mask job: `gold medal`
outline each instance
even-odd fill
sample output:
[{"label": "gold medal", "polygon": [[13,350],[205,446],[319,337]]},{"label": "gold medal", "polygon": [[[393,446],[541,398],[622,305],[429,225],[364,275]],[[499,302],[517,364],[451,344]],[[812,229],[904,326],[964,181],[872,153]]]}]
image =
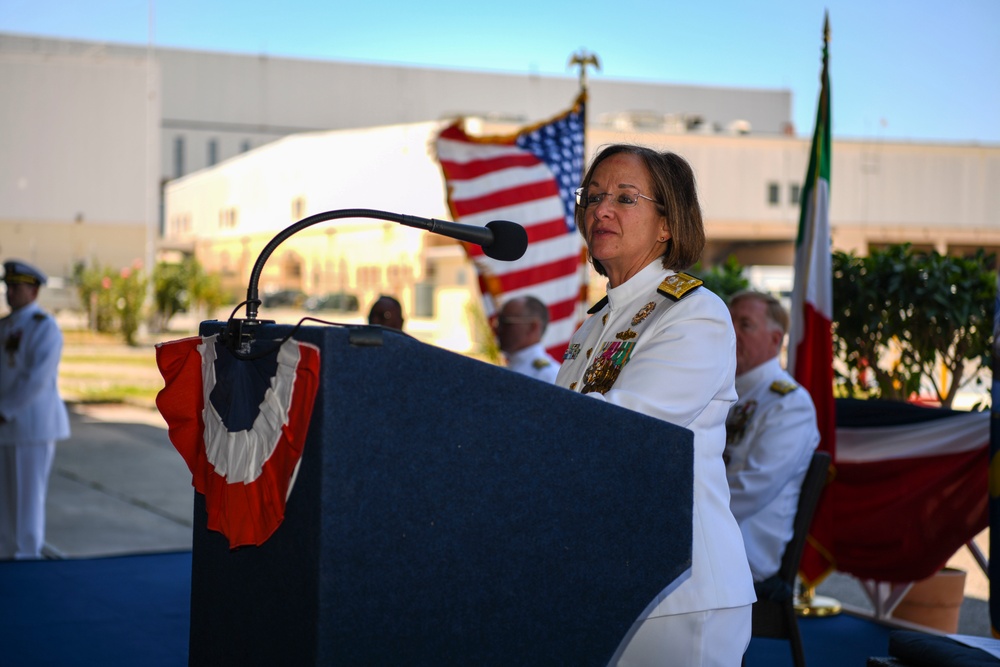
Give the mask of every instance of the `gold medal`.
[{"label": "gold medal", "polygon": [[631,321],[631,325],[635,326],[642,322],[655,308],[656,304],[653,302],[649,302],[638,311]]},{"label": "gold medal", "polygon": [[629,360],[635,343],[629,343],[614,341],[604,343],[583,377],[584,383],[581,393],[597,392],[603,394],[610,390],[624,366]]}]

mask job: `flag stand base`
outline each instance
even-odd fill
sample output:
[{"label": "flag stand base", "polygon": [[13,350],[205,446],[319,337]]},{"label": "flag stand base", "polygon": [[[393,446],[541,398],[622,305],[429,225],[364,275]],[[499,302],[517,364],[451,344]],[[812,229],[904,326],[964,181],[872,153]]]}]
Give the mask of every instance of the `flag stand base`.
[{"label": "flag stand base", "polygon": [[837,615],[841,612],[842,606],[839,601],[831,597],[815,595],[815,587],[810,586],[804,588],[799,596],[796,597],[794,607],[797,615],[803,617],[824,617]]}]

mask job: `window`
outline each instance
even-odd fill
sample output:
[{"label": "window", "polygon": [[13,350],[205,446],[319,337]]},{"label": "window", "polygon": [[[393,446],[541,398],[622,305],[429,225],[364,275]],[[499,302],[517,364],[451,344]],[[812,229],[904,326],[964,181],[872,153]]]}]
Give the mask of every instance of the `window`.
[{"label": "window", "polygon": [[797,184],[789,184],[789,204],[796,206],[800,205],[800,199],[801,195],[800,186]]},{"label": "window", "polygon": [[237,211],[238,210],[234,207],[221,209],[219,213],[219,229],[232,229],[236,227],[238,218]]},{"label": "window", "polygon": [[292,200],[291,210],[292,220],[295,221],[301,220],[304,216],[305,206],[305,202],[304,197],[300,196]]},{"label": "window", "polygon": [[771,205],[778,205],[780,200],[779,187],[780,186],[776,183],[773,182],[768,184],[768,203]]},{"label": "window", "polygon": [[414,310],[413,315],[416,317],[425,317],[430,318],[434,317],[435,285],[431,282],[422,282],[414,285]]},{"label": "window", "polygon": [[207,162],[208,166],[214,166],[218,161],[218,143],[216,139],[209,139],[207,146]]},{"label": "window", "polygon": [[191,233],[191,213],[184,213],[173,216],[170,221],[170,229],[171,235],[179,236]]},{"label": "window", "polygon": [[382,282],[382,267],[378,265],[365,265],[357,267],[356,276],[357,283],[360,289],[365,289],[378,288]]},{"label": "window", "polygon": [[174,178],[179,178],[184,175],[185,170],[184,157],[184,139],[181,135],[175,138],[174,145]]}]

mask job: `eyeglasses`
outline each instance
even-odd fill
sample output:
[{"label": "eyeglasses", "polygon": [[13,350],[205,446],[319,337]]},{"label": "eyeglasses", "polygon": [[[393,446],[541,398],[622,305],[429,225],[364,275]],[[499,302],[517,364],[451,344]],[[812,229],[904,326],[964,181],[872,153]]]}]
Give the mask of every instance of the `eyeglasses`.
[{"label": "eyeglasses", "polygon": [[497,318],[497,323],[500,325],[506,325],[519,324],[532,323],[538,320],[537,318],[525,317],[506,317],[502,316]]},{"label": "eyeglasses", "polygon": [[606,197],[611,196],[610,203],[621,208],[634,208],[638,203],[640,198],[648,200],[660,206],[659,202],[638,192],[621,192],[616,195],[612,195],[612,193],[589,193],[586,189],[581,187],[575,191],[577,206],[588,208],[599,205]]}]

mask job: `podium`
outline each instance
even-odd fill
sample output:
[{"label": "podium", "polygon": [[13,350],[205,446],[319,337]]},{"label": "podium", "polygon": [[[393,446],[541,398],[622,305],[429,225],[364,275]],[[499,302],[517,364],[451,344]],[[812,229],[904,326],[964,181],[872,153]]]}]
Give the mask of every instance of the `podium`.
[{"label": "podium", "polygon": [[[205,497],[195,494],[189,665],[604,665],[653,597],[685,574],[691,563],[693,476],[692,434],[688,430],[419,342],[402,332],[365,326],[300,326],[293,337],[320,348],[321,380],[301,464],[282,524],[263,545],[231,549],[224,535],[207,529]],[[293,331],[290,325],[262,324],[252,351],[266,350]],[[208,321],[200,326],[203,337],[224,331],[224,322]]]}]

